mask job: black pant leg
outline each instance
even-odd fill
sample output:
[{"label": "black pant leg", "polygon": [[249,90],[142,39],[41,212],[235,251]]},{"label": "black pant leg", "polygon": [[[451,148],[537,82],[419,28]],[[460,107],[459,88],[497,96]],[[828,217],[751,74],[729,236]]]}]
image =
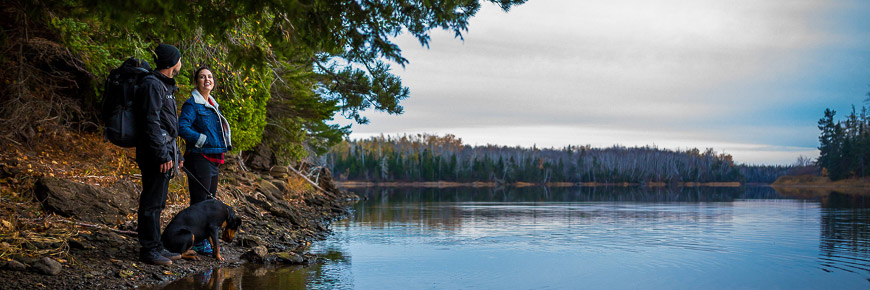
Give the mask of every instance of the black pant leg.
[{"label": "black pant leg", "polygon": [[207,159],[198,153],[185,154],[185,166],[188,170],[188,183],[190,195],[190,205],[207,199],[211,199],[211,195],[216,193],[218,178],[217,179],[218,171],[217,165]]},{"label": "black pant leg", "polygon": [[218,165],[214,163],[214,168],[213,175],[211,178],[210,191],[213,195],[215,198],[217,194],[217,188],[219,179],[218,176]]},{"label": "black pant leg", "polygon": [[142,192],[140,193],[138,213],[138,239],[143,251],[147,251],[153,249],[158,249],[162,247],[160,239],[160,215],[165,206],[170,178],[164,173],[159,172],[159,164],[139,164],[140,170],[142,174]]}]

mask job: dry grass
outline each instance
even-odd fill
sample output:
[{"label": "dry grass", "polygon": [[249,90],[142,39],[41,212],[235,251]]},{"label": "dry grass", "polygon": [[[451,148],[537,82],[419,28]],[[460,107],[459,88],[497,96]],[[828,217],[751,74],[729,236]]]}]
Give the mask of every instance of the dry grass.
[{"label": "dry grass", "polygon": [[854,178],[832,181],[827,177],[816,176],[812,175],[802,175],[798,176],[783,176],[778,179],[771,185],[775,187],[816,187],[839,188],[866,188],[870,189],[870,179],[864,178]]},{"label": "dry grass", "polygon": [[[13,145],[9,149],[0,153],[0,259],[8,258],[12,254],[28,256],[65,256],[68,252],[67,240],[81,231],[71,220],[44,212],[41,206],[33,196],[33,187],[38,177],[47,176],[73,180],[96,186],[107,186],[123,178],[139,183],[139,170],[134,160],[136,149],[119,147],[105,141],[101,136],[94,133],[83,133],[64,131],[52,131],[38,136],[40,142],[34,146]],[[163,213],[163,220],[168,221],[170,217],[185,207],[189,200],[185,178],[177,178],[170,183],[170,190],[167,202],[167,208]],[[121,221],[121,226],[130,229],[137,216],[134,212]]]}]

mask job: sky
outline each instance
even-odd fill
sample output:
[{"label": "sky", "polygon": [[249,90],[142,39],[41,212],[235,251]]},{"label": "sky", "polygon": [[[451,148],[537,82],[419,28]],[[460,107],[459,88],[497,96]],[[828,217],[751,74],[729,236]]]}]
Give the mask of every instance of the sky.
[{"label": "sky", "polygon": [[[713,148],[716,152],[731,154],[739,164],[792,164],[799,156],[818,157],[818,122],[826,108],[835,109],[841,119],[855,105],[861,108],[870,90],[870,0],[826,0],[611,0],[607,1],[533,0],[505,12],[487,3],[471,21],[462,41],[447,31],[433,31],[428,50],[407,34],[394,39],[410,62],[404,67],[393,64],[393,71],[411,91],[410,97],[402,102],[404,115],[392,115],[371,111],[364,112],[371,123],[352,126],[351,140],[380,135],[421,134],[453,134],[472,146],[490,144],[544,148],[571,145],[591,145],[595,147],[654,145],[665,149]],[[353,123],[339,116],[337,122],[344,125]]]}]

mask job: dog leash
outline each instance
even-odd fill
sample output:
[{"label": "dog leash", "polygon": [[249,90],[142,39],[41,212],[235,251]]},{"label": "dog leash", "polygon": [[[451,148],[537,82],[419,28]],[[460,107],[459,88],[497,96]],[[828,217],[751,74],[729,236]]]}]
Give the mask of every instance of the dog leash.
[{"label": "dog leash", "polygon": [[215,188],[215,193],[213,193],[206,188],[186,167],[181,167],[187,174],[188,178],[192,178],[197,184],[207,192],[209,197],[220,202],[225,205],[225,209],[227,216],[230,216],[230,209],[228,204],[222,200],[216,197],[216,194],[217,188]]},{"label": "dog leash", "polygon": [[[217,192],[213,193],[207,188],[185,167],[181,167],[187,174],[188,178],[190,178],[194,180],[198,185],[208,193],[208,196],[225,204],[227,204],[225,202],[220,199],[216,197],[216,193]],[[216,192],[217,188],[215,188]]]}]

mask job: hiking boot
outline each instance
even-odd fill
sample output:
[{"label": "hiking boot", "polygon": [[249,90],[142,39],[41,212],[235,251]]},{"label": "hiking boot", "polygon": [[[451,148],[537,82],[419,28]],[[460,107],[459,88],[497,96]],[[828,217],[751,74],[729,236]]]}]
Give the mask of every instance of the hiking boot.
[{"label": "hiking boot", "polygon": [[172,261],[166,257],[164,257],[157,249],[154,249],[143,252],[140,252],[140,261],[145,263],[157,265],[171,265]]},{"label": "hiking boot", "polygon": [[202,240],[194,245],[193,250],[197,252],[198,254],[203,255],[211,255],[213,254],[213,250],[210,243],[206,240]]},{"label": "hiking boot", "polygon": [[162,256],[171,260],[177,260],[182,258],[182,256],[181,254],[172,252],[164,248],[158,253]]}]

